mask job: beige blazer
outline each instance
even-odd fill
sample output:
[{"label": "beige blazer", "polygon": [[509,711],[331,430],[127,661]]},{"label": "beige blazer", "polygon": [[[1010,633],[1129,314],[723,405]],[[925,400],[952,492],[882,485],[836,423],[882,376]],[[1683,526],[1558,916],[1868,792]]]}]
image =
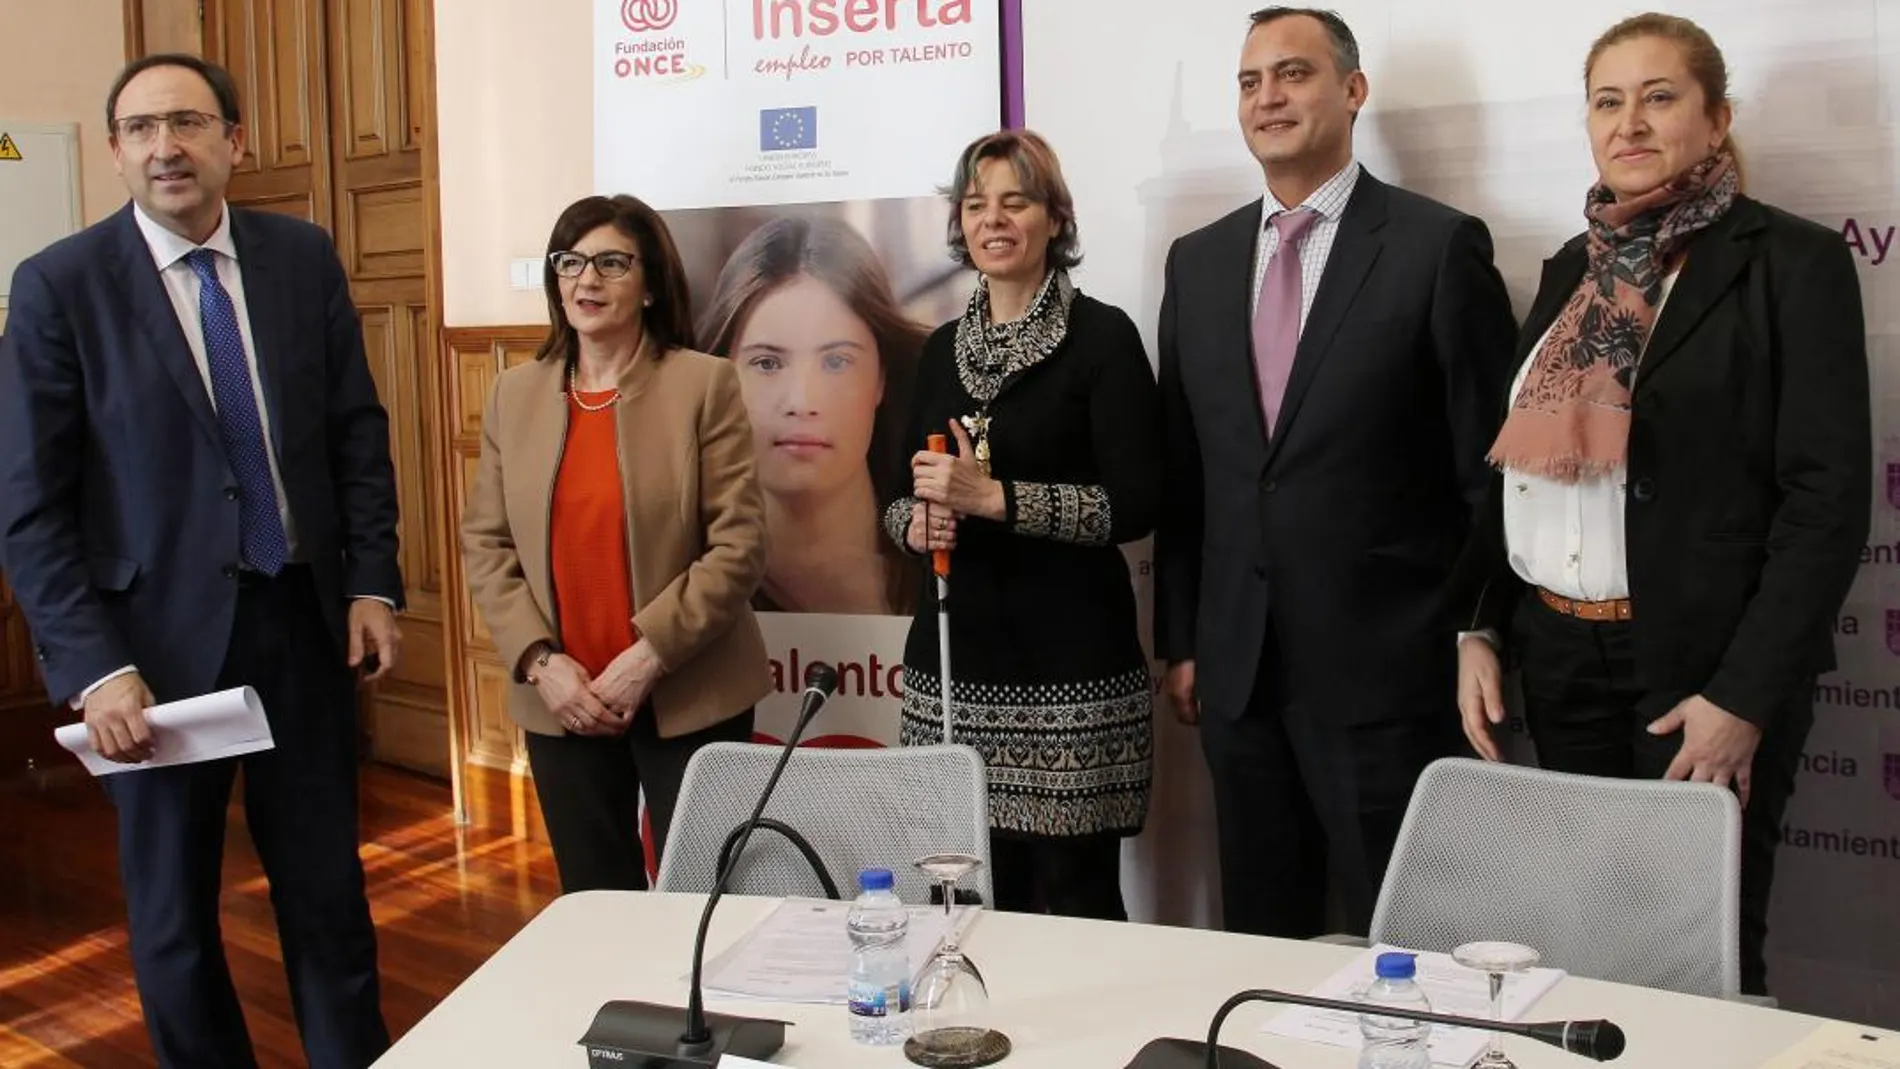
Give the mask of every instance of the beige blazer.
[{"label": "beige blazer", "polygon": [[[650,695],[661,737],[674,737],[709,727],[748,710],[773,688],[765,647],[749,602],[763,577],[767,554],[763,501],[756,477],[751,429],[734,367],[728,360],[681,348],[657,359],[646,349],[623,372],[615,415],[627,522],[634,623],[667,668]],[[552,594],[549,531],[552,492],[567,428],[566,368],[557,360],[539,360],[509,368],[498,378],[487,402],[478,472],[460,530],[470,591],[505,665],[514,673],[508,712],[526,731],[561,735],[561,725],[518,671],[524,652],[538,640],[560,641]]]}]

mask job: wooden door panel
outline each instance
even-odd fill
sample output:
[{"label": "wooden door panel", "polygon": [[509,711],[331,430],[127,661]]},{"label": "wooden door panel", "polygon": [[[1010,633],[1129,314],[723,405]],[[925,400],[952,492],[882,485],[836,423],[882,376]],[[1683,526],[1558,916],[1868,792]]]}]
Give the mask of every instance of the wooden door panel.
[{"label": "wooden door panel", "polygon": [[343,158],[352,161],[386,155],[390,150],[391,97],[404,98],[410,88],[399,81],[392,87],[391,69],[400,50],[399,6],[387,0],[339,0],[336,7],[341,105],[338,110],[342,128],[340,142]]},{"label": "wooden door panel", "polygon": [[427,338],[427,308],[408,303],[392,306],[358,305],[370,364],[381,402],[391,414],[391,451],[396,477],[399,505],[400,562],[406,585],[410,612],[434,615],[439,611],[440,575],[435,540],[428,536],[438,522],[432,492],[432,454],[424,420],[415,415],[434,401],[434,391],[427,385],[417,344]]},{"label": "wooden door panel", "polygon": [[315,128],[322,119],[323,62],[321,9],[319,0],[270,0],[255,5],[266,18],[259,44],[268,43],[268,48],[258,49],[269,56],[268,69],[260,74],[260,81],[269,81],[268,111],[272,120],[268,139],[260,139],[268,170],[312,169],[325,140]]},{"label": "wooden door panel", "polygon": [[284,215],[310,222],[317,222],[315,207],[312,197],[307,191],[292,190],[288,192],[264,194],[253,194],[242,202],[242,207]]},{"label": "wooden door panel", "polygon": [[396,672],[371,692],[372,752],[379,759],[434,772],[448,767],[449,642],[443,601],[444,575],[441,555],[449,537],[442,527],[443,472],[440,461],[442,373],[435,339],[437,315],[430,305],[430,225],[421,144],[433,107],[433,86],[407,76],[412,36],[429,34],[426,3],[417,6],[404,0],[321,0],[326,10],[330,67],[328,104],[333,135],[329,147],[336,241],[359,309],[374,315],[384,352],[372,357],[383,402],[391,414],[391,444],[401,510],[400,539],[407,611],[403,623],[406,649]]},{"label": "wooden door panel", "polygon": [[196,0],[127,0],[124,6],[127,59],[157,53],[204,54],[206,41],[202,19],[205,13]]},{"label": "wooden door panel", "polygon": [[271,107],[259,110],[258,103],[266,98],[271,89],[268,83],[260,84],[259,72],[261,65],[257,53],[258,34],[256,24],[260,17],[268,21],[269,11],[246,2],[227,2],[220,5],[218,12],[207,27],[206,57],[224,66],[236,84],[242,120],[247,132],[247,155],[235,168],[235,176],[254,175],[264,170],[259,147],[270,139],[274,120]]},{"label": "wooden door panel", "polygon": [[403,151],[422,153],[427,140],[426,124],[433,120],[433,71],[432,6],[430,0],[402,0],[400,11],[400,49],[396,54],[400,67],[400,82],[407,90],[396,98],[396,120],[400,135],[400,146]]},{"label": "wooden door panel", "polygon": [[423,216],[423,189],[419,180],[346,189],[341,219],[348,228],[349,259],[347,267],[354,279],[405,278],[421,282],[425,256],[426,221]]},{"label": "wooden door panel", "polygon": [[445,579],[443,560],[443,508],[439,489],[443,434],[439,425],[440,396],[442,375],[435,354],[434,316],[426,302],[407,306],[408,318],[404,328],[410,343],[409,358],[417,386],[416,404],[419,476],[412,486],[413,500],[405,500],[405,513],[421,518],[404,559],[404,570],[412,595],[440,623]]},{"label": "wooden door panel", "polygon": [[238,88],[241,115],[247,132],[246,155],[235,171],[227,197],[233,204],[281,212],[328,226],[332,216],[328,196],[328,147],[323,0],[228,0],[207,14],[206,55],[229,69]]}]

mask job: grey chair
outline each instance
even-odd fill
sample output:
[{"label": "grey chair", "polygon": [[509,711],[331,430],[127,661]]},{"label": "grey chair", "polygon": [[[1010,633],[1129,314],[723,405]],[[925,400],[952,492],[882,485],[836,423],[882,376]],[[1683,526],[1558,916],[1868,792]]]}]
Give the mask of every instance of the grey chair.
[{"label": "grey chair", "polygon": [[[936,745],[866,749],[799,748],[791,758],[763,817],[783,823],[807,840],[844,900],[856,897],[858,873],[867,868],[891,869],[900,898],[915,905],[927,902],[934,884],[911,864],[930,853],[970,853],[986,864],[959,885],[959,892],[976,891],[986,906],[992,902],[986,771],[980,754],[966,745]],[[699,750],[688,764],[655,884],[657,891],[711,892],[721,854],[735,829],[745,822],[780,753],[780,747],[745,743],[713,743]],[[826,890],[807,859],[785,835],[763,826],[752,836],[727,890],[740,894],[825,897]]]},{"label": "grey chair", "polygon": [[1721,998],[1738,998],[1740,809],[1734,793],[1710,784],[1598,778],[1450,757],[1430,764],[1416,785],[1371,922],[1371,940],[1423,951],[1449,952],[1469,940],[1507,940],[1537,948],[1544,964],[1581,976]]}]

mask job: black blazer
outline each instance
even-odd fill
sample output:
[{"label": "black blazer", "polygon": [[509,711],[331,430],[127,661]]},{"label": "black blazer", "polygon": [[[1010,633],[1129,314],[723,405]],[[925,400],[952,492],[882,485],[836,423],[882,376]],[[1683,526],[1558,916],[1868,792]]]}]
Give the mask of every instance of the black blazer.
[{"label": "black blazer", "polygon": [[[160,702],[210,691],[219,676],[236,610],[239,545],[236,487],[209,396],[130,206],[23,262],[14,275],[10,321],[0,356],[0,560],[34,636],[36,653],[51,697],[63,699],[122,666],[135,664]],[[326,233],[309,223],[270,213],[231,208],[232,225],[273,442],[286,496],[340,663],[345,653],[346,594],[403,599],[397,554],[397,506],[386,413],[377,398],[343,269]]]},{"label": "black blazer", "polygon": [[[1644,702],[1658,714],[1694,693],[1759,726],[1835,664],[1831,627],[1852,583],[1870,524],[1870,393],[1860,292],[1852,255],[1834,231],[1744,197],[1695,240],[1637,367],[1628,442],[1625,529],[1638,683],[1650,692]],[[1492,477],[1483,517],[1459,568],[1465,627],[1505,630],[1524,585],[1507,562],[1502,515],[1503,477]],[[1586,243],[1580,234],[1545,263],[1539,292],[1516,347],[1520,366],[1583,279]]]},{"label": "black blazer", "polygon": [[1206,715],[1238,717],[1248,701],[1269,628],[1294,692],[1328,702],[1347,721],[1445,713],[1456,663],[1446,586],[1489,478],[1482,456],[1494,437],[1515,323],[1483,222],[1362,173],[1346,208],[1296,354],[1276,433],[1269,441],[1262,423],[1251,345],[1251,282],[1263,203],[1254,203],[1176,241],[1169,255],[1158,333],[1159,375],[1169,460],[1168,501],[1156,532],[1156,654],[1171,662],[1195,658],[1198,693]]}]

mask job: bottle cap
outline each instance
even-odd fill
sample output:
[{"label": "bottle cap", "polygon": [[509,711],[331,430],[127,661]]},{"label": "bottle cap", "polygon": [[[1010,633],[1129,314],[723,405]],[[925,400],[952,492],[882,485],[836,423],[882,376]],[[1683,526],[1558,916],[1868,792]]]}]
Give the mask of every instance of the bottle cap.
[{"label": "bottle cap", "polygon": [[1415,954],[1400,952],[1381,953],[1376,960],[1376,975],[1382,979],[1411,979],[1416,975]]},{"label": "bottle cap", "polygon": [[864,869],[860,875],[860,886],[863,891],[891,890],[894,885],[894,878],[891,870],[883,868]]}]

